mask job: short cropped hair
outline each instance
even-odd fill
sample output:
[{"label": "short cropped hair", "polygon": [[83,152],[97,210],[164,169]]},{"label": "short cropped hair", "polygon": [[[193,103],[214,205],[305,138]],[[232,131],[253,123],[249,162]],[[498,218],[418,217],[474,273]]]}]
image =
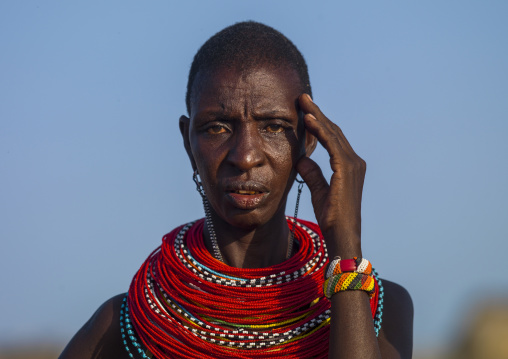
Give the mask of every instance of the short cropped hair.
[{"label": "short cropped hair", "polygon": [[207,40],[198,51],[194,57],[188,77],[186,100],[187,110],[190,116],[192,90],[196,76],[201,71],[211,71],[223,68],[248,69],[260,65],[288,66],[296,71],[301,81],[302,91],[312,96],[308,69],[302,54],[290,40],[278,31],[266,25],[252,21],[247,21],[234,24],[220,31]]}]

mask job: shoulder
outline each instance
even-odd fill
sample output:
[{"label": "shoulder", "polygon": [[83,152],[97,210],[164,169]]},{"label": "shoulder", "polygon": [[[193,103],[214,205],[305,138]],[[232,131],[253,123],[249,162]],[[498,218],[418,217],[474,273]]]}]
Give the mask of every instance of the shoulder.
[{"label": "shoulder", "polygon": [[59,358],[63,359],[69,358],[78,359],[118,358],[128,358],[128,354],[123,347],[119,324],[120,314],[120,310],[125,294],[120,294],[108,300],[98,308],[98,309],[92,316],[74,336],[63,351]]},{"label": "shoulder", "polygon": [[410,295],[406,289],[398,284],[382,279],[384,290],[383,312],[381,330],[379,334],[379,343],[382,353],[388,353],[387,358],[412,358],[413,328],[413,303]]}]

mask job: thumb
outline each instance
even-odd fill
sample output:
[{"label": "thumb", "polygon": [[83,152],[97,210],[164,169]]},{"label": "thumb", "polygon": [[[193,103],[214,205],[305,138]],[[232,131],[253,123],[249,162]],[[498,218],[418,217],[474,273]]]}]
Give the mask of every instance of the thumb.
[{"label": "thumb", "polygon": [[323,204],[329,191],[329,185],[324,176],[321,169],[317,163],[311,159],[304,156],[298,162],[295,167],[297,171],[308,186],[311,193],[311,199],[315,212],[319,204]]}]

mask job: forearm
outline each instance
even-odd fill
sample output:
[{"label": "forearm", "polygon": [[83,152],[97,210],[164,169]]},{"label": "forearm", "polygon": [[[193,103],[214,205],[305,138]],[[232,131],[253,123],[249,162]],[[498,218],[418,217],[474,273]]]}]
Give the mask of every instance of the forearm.
[{"label": "forearm", "polygon": [[368,294],[364,292],[360,291],[339,292],[331,297],[331,317],[329,347],[329,358],[337,359],[342,358],[352,359],[359,358],[381,358],[378,343],[374,329]]}]

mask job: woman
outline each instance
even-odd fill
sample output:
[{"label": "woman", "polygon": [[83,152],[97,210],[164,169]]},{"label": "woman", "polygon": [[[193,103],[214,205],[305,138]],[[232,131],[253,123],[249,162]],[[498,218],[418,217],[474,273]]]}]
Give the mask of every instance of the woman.
[{"label": "woman", "polygon": [[[182,116],[179,123],[186,151],[194,171],[193,177],[205,207],[206,219],[180,227],[163,237],[163,245],[153,252],[134,277],[128,293],[117,296],[104,303],[67,346],[60,358],[133,358],[153,357],[268,358],[278,356],[296,358],[410,358],[412,349],[412,302],[407,292],[400,286],[378,278],[368,261],[362,258],[361,237],[361,200],[366,164],[354,151],[338,126],[329,120],[312,100],[307,68],[301,54],[289,40],[273,29],[259,23],[245,22],[226,28],[208,40],[196,54],[190,72],[186,98],[189,117]],[[318,225],[285,217],[286,199],[298,173],[309,188]],[[318,141],[328,152],[333,175],[327,182],[319,166],[309,158]]]}]

